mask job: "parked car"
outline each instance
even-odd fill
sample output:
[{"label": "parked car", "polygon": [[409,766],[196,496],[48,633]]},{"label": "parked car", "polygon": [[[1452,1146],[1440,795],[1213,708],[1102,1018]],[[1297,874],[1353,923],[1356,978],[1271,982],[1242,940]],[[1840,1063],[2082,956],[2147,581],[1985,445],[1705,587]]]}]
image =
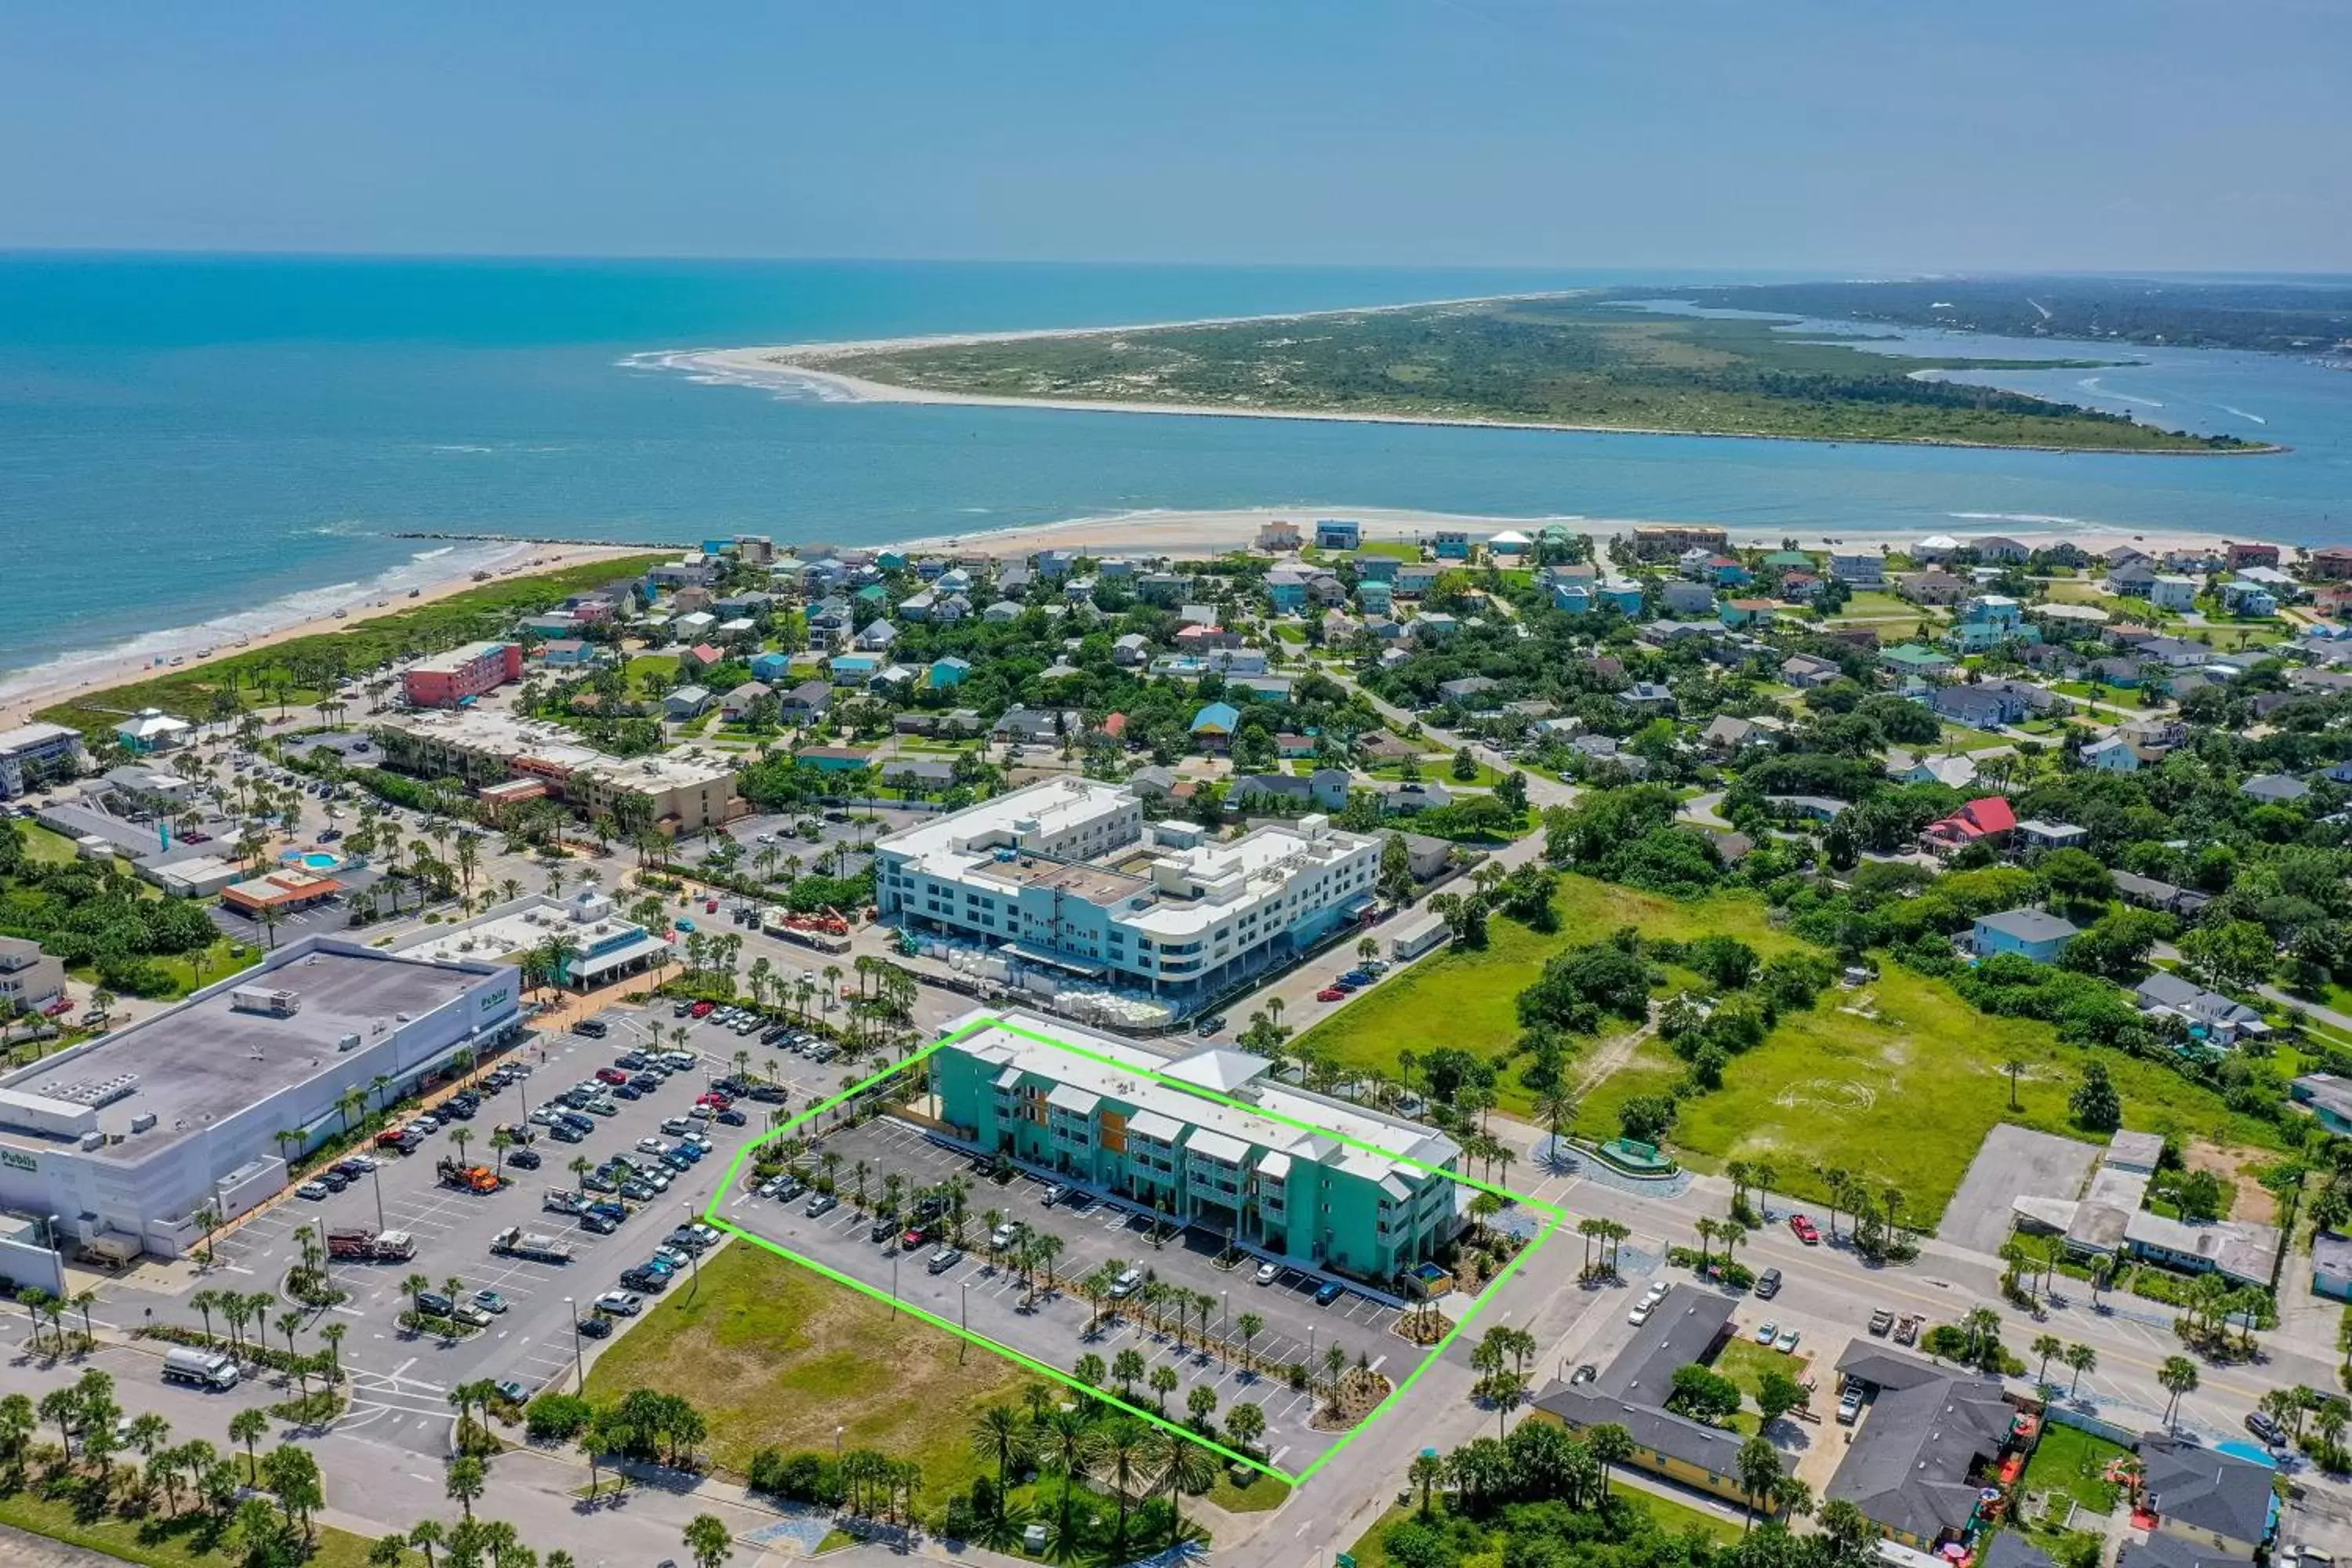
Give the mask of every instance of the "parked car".
[{"label": "parked car", "polygon": [[2257,1410],[2249,1412],[2243,1419],[2248,1430],[2268,1446],[2276,1447],[2284,1446],[2287,1441],[2287,1434],[2273,1419],[2264,1413]]},{"label": "parked car", "polygon": [[936,1275],[944,1272],[963,1261],[965,1255],[961,1248],[951,1246],[945,1246],[935,1251],[927,1261],[927,1272]]},{"label": "parked car", "polygon": [[617,1290],[599,1295],[594,1304],[598,1310],[620,1316],[636,1316],[643,1309],[643,1298],[632,1292]]},{"label": "parked car", "polygon": [[314,1180],[303,1183],[297,1190],[299,1196],[310,1201],[322,1201],[331,1194],[331,1189],[322,1181]]},{"label": "parked car", "polygon": [[1767,1300],[1776,1297],[1781,1287],[1783,1279],[1781,1272],[1777,1267],[1766,1268],[1758,1275],[1753,1289],[1757,1298]]},{"label": "parked car", "polygon": [[1316,1292],[1313,1299],[1318,1306],[1328,1307],[1340,1299],[1345,1293],[1345,1288],[1339,1280],[1328,1280]]},{"label": "parked car", "polygon": [[509,1309],[509,1304],[504,1297],[496,1290],[485,1289],[476,1292],[472,1303],[483,1311],[495,1315],[503,1315]]},{"label": "parked car", "polygon": [[1850,1384],[1840,1397],[1835,1415],[1835,1420],[1839,1425],[1853,1426],[1858,1419],[1863,1401],[1862,1392],[1858,1384]]},{"label": "parked car", "polygon": [[1817,1226],[1805,1215],[1798,1214],[1790,1216],[1789,1224],[1793,1234],[1806,1246],[1816,1246],[1820,1244],[1820,1234]]},{"label": "parked car", "polygon": [[811,1198],[803,1212],[809,1217],[818,1217],[827,1213],[837,1205],[838,1199],[831,1193],[819,1193]]},{"label": "parked car", "polygon": [[1327,986],[1316,994],[1316,1001],[1326,1003],[1332,1003],[1344,999],[1348,993],[1337,986]]},{"label": "parked car", "polygon": [[611,1321],[600,1313],[593,1311],[576,1321],[576,1331],[584,1337],[600,1340],[610,1336],[613,1331]]},{"label": "parked car", "polygon": [[1778,1321],[1768,1321],[1760,1324],[1754,1331],[1754,1339],[1758,1344],[1768,1347],[1773,1344],[1779,1331]]},{"label": "parked car", "polygon": [[601,1019],[591,1017],[576,1020],[571,1026],[571,1033],[592,1038],[604,1038],[609,1034],[608,1026]]},{"label": "parked car", "polygon": [[1629,1311],[1627,1321],[1633,1327],[1641,1327],[1648,1321],[1655,1308],[1655,1302],[1646,1299],[1637,1302]]},{"label": "parked car", "polygon": [[1268,1260],[1261,1264],[1255,1272],[1254,1280],[1257,1286],[1270,1286],[1279,1278],[1281,1271],[1281,1265]]}]

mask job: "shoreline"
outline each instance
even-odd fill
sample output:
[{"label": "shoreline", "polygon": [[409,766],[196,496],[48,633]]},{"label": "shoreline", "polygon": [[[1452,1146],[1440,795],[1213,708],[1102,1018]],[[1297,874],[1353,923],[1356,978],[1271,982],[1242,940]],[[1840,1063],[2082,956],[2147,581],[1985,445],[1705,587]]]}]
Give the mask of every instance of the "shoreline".
[{"label": "shoreline", "polygon": [[644,552],[643,546],[562,543],[481,535],[478,542],[504,547],[455,565],[455,574],[413,585],[386,585],[382,574],[373,582],[284,595],[287,602],[319,595],[347,594],[339,606],[330,604],[322,613],[301,612],[296,620],[247,629],[231,624],[244,616],[226,616],[151,633],[133,640],[152,645],[141,652],[127,652],[120,646],[80,652],[69,651],[40,665],[0,674],[0,730],[32,722],[33,713],[96,692],[123,686],[163,673],[184,674],[236,655],[248,654],[304,637],[331,634],[372,617],[428,604],[480,586],[473,573],[488,572],[495,583]]},{"label": "shoreline", "polygon": [[[1318,517],[1341,516],[1360,523],[1367,542],[1411,542],[1440,529],[1495,531],[1561,526],[1600,541],[1641,526],[1722,526],[1732,546],[1774,546],[1791,537],[1803,549],[1899,550],[1920,538],[1921,529],[1798,537],[1778,528],[1564,513],[1528,515],[1451,513],[1425,510],[1307,503],[1223,509],[1145,509],[919,536],[854,547],[935,551],[971,550],[1002,556],[1060,548],[1194,560],[1251,548],[1262,525],[1286,520],[1308,530]],[[35,711],[164,672],[186,673],[215,661],[310,636],[327,635],[372,616],[330,612],[254,631],[224,630],[217,620],[149,635],[189,647],[176,666],[151,652],[68,654],[40,667],[0,678],[0,730],[29,722]],[[414,599],[404,589],[357,585],[346,608],[390,613],[435,602],[478,586],[472,573],[488,570],[493,581],[522,578],[657,550],[690,550],[691,542],[607,542],[483,532],[409,531],[397,536],[481,544],[498,552],[487,562],[467,560],[461,574],[418,585]],[[2219,547],[2229,536],[2187,530],[2148,530],[2025,514],[1953,515],[1955,539],[2002,536],[2033,547],[2068,542],[2093,552],[2124,542],[2158,553],[2168,550]]]},{"label": "shoreline", "polygon": [[1568,289],[1334,310],[1092,327],[926,334],[898,338],[730,348],[666,351],[628,356],[624,364],[682,372],[707,384],[803,388],[827,401],[1064,410],[1076,412],[1274,419],[1591,434],[2054,453],[2063,455],[2186,458],[2278,456],[2293,450],[2284,443],[2256,440],[2237,447],[2152,449],[1980,441],[1957,437],[1863,436],[1823,437],[1766,431],[1711,430],[1445,415],[1223,405],[1194,403],[1042,397],[950,391],[881,382],[828,368],[830,362],[890,351],[1064,340],[1189,328],[1311,321],[1507,300],[1571,298],[1596,290]]}]

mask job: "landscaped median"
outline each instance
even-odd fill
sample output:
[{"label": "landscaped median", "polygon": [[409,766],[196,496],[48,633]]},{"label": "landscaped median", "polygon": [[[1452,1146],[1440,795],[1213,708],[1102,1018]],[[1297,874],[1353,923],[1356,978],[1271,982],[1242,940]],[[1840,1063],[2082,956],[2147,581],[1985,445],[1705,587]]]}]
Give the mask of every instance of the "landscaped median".
[{"label": "landscaped median", "polygon": [[[1177,1434],[1206,1449],[1227,1465],[1293,1484],[1305,1480],[1353,1444],[1371,1422],[1391,1410],[1532,1252],[1561,1224],[1562,1213],[1553,1206],[1465,1174],[1447,1173],[1454,1183],[1493,1194],[1541,1220],[1527,1247],[1501,1267],[1457,1319],[1401,1377],[1388,1377],[1389,1392],[1341,1429],[1323,1431],[1331,1440],[1301,1467],[1284,1469],[1261,1454],[1065,1372],[1037,1354],[921,1307],[897,1294],[890,1283],[863,1279],[764,1235],[723,1213],[722,1208],[761,1146],[773,1141],[801,1139],[842,1119],[900,1075],[927,1069],[933,1054],[984,1028],[1003,1029],[1030,1042],[1152,1080],[1161,1086],[1426,1172],[1436,1169],[1334,1129],[1321,1127],[1097,1053],[1085,1047],[999,1019],[978,1021],[934,1043],[906,1061],[877,1072],[739,1150],[704,1216],[709,1223],[888,1309],[891,1313],[929,1324],[1015,1366],[1160,1430]],[[1334,1388],[1353,1388],[1334,1373]]]}]

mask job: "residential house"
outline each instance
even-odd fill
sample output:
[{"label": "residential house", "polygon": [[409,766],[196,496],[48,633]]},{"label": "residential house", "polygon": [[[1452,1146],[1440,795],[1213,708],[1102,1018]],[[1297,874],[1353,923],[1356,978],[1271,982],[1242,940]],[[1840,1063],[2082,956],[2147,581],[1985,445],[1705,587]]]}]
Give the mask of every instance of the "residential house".
[{"label": "residential house", "polygon": [[2113,879],[2117,896],[2137,906],[2192,918],[2211,902],[2211,895],[2126,871],[2115,871]]},{"label": "residential house", "polygon": [[2311,1111],[2324,1128],[2340,1135],[2352,1135],[2352,1080],[2324,1072],[2305,1074],[2293,1080],[2289,1086],[2291,1100]]},{"label": "residential house", "polygon": [[1747,626],[1760,630],[1770,626],[1778,607],[1773,600],[1760,598],[1734,598],[1725,602],[1718,612],[1725,626],[1736,628]]},{"label": "residential house", "polygon": [[1836,662],[1813,655],[1799,653],[1785,658],[1780,667],[1780,676],[1790,685],[1804,690],[1827,685],[1843,677],[1843,668]]},{"label": "residential house", "polygon": [[1302,546],[1302,537],[1297,523],[1281,520],[1274,520],[1262,524],[1255,536],[1255,548],[1260,551],[1277,553],[1297,552]]},{"label": "residential house", "polygon": [[2240,784],[2240,793],[2263,805],[2286,805],[2302,799],[2311,793],[2310,785],[2287,774],[2257,774]]},{"label": "residential house", "polygon": [[1948,675],[1955,667],[1955,661],[1947,655],[1917,643],[1909,643],[1882,650],[1879,656],[1880,664],[1901,678],[1921,681],[1936,680]]},{"label": "residential house", "polygon": [[781,716],[789,721],[805,722],[822,716],[829,710],[833,693],[832,686],[825,681],[812,679],[802,683],[781,694],[779,700]]},{"label": "residential house", "polygon": [[1617,702],[1623,706],[1646,714],[1672,713],[1675,707],[1675,700],[1670,688],[1663,683],[1649,681],[1635,681],[1624,690],[1615,694]]},{"label": "residential house", "polygon": [[1906,552],[1915,561],[1939,566],[1952,560],[1962,548],[1960,542],[1950,535],[1937,534],[1928,536],[1914,545]]},{"label": "residential house", "polygon": [[538,651],[544,665],[551,670],[575,670],[594,666],[602,661],[603,653],[599,646],[576,638],[556,638],[541,644]]},{"label": "residential house", "polygon": [[1072,710],[1034,709],[1017,705],[1006,710],[997,720],[992,730],[992,736],[999,741],[1030,744],[1053,742],[1066,735],[1075,737],[1081,731],[1081,714]]},{"label": "residential house", "polygon": [[1703,564],[1702,573],[1704,579],[1720,588],[1731,588],[1745,585],[1752,581],[1752,575],[1742,563],[1734,557],[1717,555],[1708,558]]},{"label": "residential house", "polygon": [[683,672],[702,673],[714,668],[725,660],[725,652],[711,643],[698,643],[680,651],[677,657],[678,667]]},{"label": "residential house", "polygon": [[1853,1504],[1888,1538],[1915,1551],[1931,1552],[1965,1538],[1977,1523],[1984,1486],[1996,1479],[2011,1437],[2017,1411],[2006,1402],[2000,1379],[1948,1368],[1887,1349],[1867,1339],[1851,1340],[1836,1368],[1842,1385],[1861,1387],[1867,1396],[1865,1411],[1822,1496]]},{"label": "residential house", "polygon": [[1283,774],[1247,774],[1235,777],[1228,788],[1226,800],[1248,811],[1252,806],[1252,797],[1269,797],[1303,811],[1339,811],[1348,805],[1351,776],[1346,769],[1327,767],[1304,776]]},{"label": "residential house", "polygon": [[1181,603],[1191,588],[1191,577],[1170,572],[1150,572],[1139,574],[1135,584],[1136,595],[1142,602],[1165,607]]},{"label": "residential house", "polygon": [[869,751],[848,747],[818,745],[803,747],[793,752],[796,764],[822,772],[834,773],[855,772],[871,766],[874,754]]},{"label": "residential house", "polygon": [[1315,539],[1318,549],[1356,551],[1361,545],[1361,524],[1356,521],[1326,519],[1318,521],[1315,525]]},{"label": "residential house", "polygon": [[1817,599],[1823,586],[1822,579],[1814,574],[1801,571],[1790,571],[1780,574],[1777,588],[1783,601],[1797,604],[1810,604]]},{"label": "residential house", "polygon": [[833,684],[838,686],[865,686],[885,665],[881,655],[871,653],[849,653],[834,657],[828,663]]},{"label": "residential house", "polygon": [[728,721],[740,722],[748,717],[756,700],[772,695],[772,689],[764,682],[751,679],[727,692],[721,701],[721,712]]},{"label": "residential house", "polygon": [[2150,1542],[2166,1537],[2243,1562],[2250,1561],[2271,1542],[2278,1509],[2275,1468],[2168,1432],[2144,1434],[2137,1450],[2142,1470],[2139,1503],[2157,1521]]},{"label": "residential house", "polygon": [[1746,746],[1768,739],[1768,735],[1748,720],[1729,715],[1718,715],[1701,730],[1697,738],[1699,745],[1711,756],[1728,759]]},{"label": "residential house", "polygon": [[2158,574],[2154,564],[2144,557],[2138,560],[2110,567],[2105,579],[2107,588],[2116,595],[2135,597],[2149,597],[2152,586]]},{"label": "residential house", "polygon": [[1874,590],[1884,587],[1885,577],[1885,559],[1883,554],[1874,552],[1833,553],[1831,558],[1831,575],[1838,581],[1856,589]]},{"label": "residential house", "polygon": [[1229,744],[1234,731],[1240,723],[1240,711],[1231,703],[1219,701],[1207,704],[1197,710],[1189,726],[1189,732],[1194,743],[1205,751],[1223,751]]},{"label": "residential house", "polygon": [[985,623],[994,625],[1007,624],[1020,617],[1026,606],[1009,599],[992,602],[982,610],[982,616]]},{"label": "residential house", "polygon": [[1498,700],[1488,695],[1498,688],[1499,682],[1487,677],[1465,677],[1440,683],[1436,690],[1445,702],[1471,708],[1490,708],[1497,705]]},{"label": "residential house", "polygon": [[1714,588],[1704,583],[1675,580],[1663,584],[1659,593],[1660,603],[1669,616],[1688,617],[1716,615],[1716,594]]},{"label": "residential house", "polygon": [[2042,910],[2021,909],[1979,917],[1974,923],[1969,944],[1980,959],[2002,953],[2015,953],[2042,963],[2054,963],[2079,931],[2072,922]]},{"label": "residential house", "polygon": [[1413,635],[1416,640],[1439,641],[1451,637],[1458,628],[1459,623],[1452,615],[1440,612],[1425,612],[1415,616],[1412,624]]},{"label": "residential house", "polygon": [[2008,691],[1962,684],[1937,687],[1927,698],[1927,706],[1939,717],[1959,725],[1983,730],[1996,730],[2021,720],[2031,711],[2023,698]]},{"label": "residential house", "polygon": [[1995,795],[1972,799],[1951,816],[1928,825],[1920,834],[1921,847],[1935,854],[1948,854],[1979,843],[1999,847],[2005,844],[2017,825],[2014,811],[2005,797]]},{"label": "residential house", "polygon": [[1774,795],[1765,796],[1766,803],[1776,814],[1803,821],[1829,824],[1835,822],[1851,808],[1850,803],[1834,797],[1808,795]]},{"label": "residential house", "polygon": [[934,689],[943,689],[961,685],[969,677],[971,667],[969,661],[958,657],[949,656],[934,660],[928,668],[929,685]]},{"label": "residential house", "polygon": [[[2311,1246],[2313,1293],[2337,1300],[2352,1302],[2352,1239],[2326,1229],[2314,1234]],[[0,955],[0,1005],[5,1003],[5,955]]]},{"label": "residential house", "polygon": [[1980,560],[1998,563],[2022,563],[2030,559],[2032,551],[2021,542],[2003,536],[1987,536],[1969,542]]},{"label": "residential house", "polygon": [[1588,1383],[1549,1382],[1532,1400],[1529,1419],[1553,1422],[1576,1434],[1604,1426],[1621,1428],[1632,1438],[1632,1451],[1623,1463],[1744,1507],[1737,1455],[1745,1437],[1737,1431],[1696,1421],[1665,1408],[1675,1373],[1684,1366],[1708,1363],[1731,1333],[1734,1304],[1728,1298],[1685,1285],[1673,1286],[1604,1369]]},{"label": "residential house", "polygon": [[876,652],[887,652],[897,641],[899,634],[897,627],[887,619],[877,618],[866,625],[857,633],[855,645],[860,651]]},{"label": "residential house", "polygon": [[16,1011],[42,1012],[61,1002],[67,994],[67,975],[62,960],[47,953],[37,941],[0,935],[0,1020],[7,1020]]},{"label": "residential house", "polygon": [[1979,770],[1974,759],[1964,753],[1917,756],[1900,750],[1890,752],[1885,769],[1887,775],[1902,784],[1935,784],[1956,789],[1965,789],[1976,780]]},{"label": "residential house", "polygon": [[1304,608],[1307,598],[1307,580],[1301,573],[1286,568],[1277,568],[1265,575],[1265,587],[1269,602],[1276,612],[1285,614],[1295,613]]},{"label": "residential house", "polygon": [[1969,580],[1948,572],[1935,570],[1906,574],[1897,584],[1896,593],[1908,602],[1923,605],[1948,605],[1957,604],[1970,592],[1973,585]]},{"label": "residential house", "polygon": [[2173,972],[2158,970],[2137,985],[2133,994],[2141,1011],[2176,1016],[2213,1043],[2227,1045],[2246,1034],[2266,1034],[2269,1027],[2259,1010],[2194,984]]},{"label": "residential house", "polygon": [[2276,614],[2278,604],[2277,596],[2266,586],[2242,579],[2233,579],[2221,584],[2222,606],[2226,614],[2244,618],[2269,618]]},{"label": "residential house", "polygon": [[2153,606],[2175,612],[2187,612],[2194,609],[2199,585],[2196,580],[2186,576],[2166,574],[2151,577],[2146,595]]},{"label": "residential house", "polygon": [[2327,546],[2312,551],[2303,566],[2306,576],[2317,581],[2339,581],[2352,578],[2352,548],[2341,546]]},{"label": "residential house", "polygon": [[1409,598],[1419,597],[1428,593],[1435,584],[1441,569],[1433,564],[1408,563],[1399,564],[1393,577],[1392,585],[1396,596]]},{"label": "residential house", "polygon": [[2018,821],[2015,837],[2016,846],[2021,851],[2045,852],[2064,848],[2084,848],[2088,840],[2088,829],[2076,825],[2031,818]]},{"label": "residential house", "polygon": [[789,675],[791,661],[788,654],[772,651],[756,654],[749,662],[752,678],[773,685],[778,684]]},{"label": "residential house", "polygon": [[1353,568],[1360,582],[1367,580],[1392,583],[1402,563],[1395,556],[1378,554],[1359,554],[1352,558]]},{"label": "residential house", "polygon": [[695,718],[708,710],[713,700],[712,695],[707,689],[698,685],[688,685],[674,689],[664,700],[664,716],[672,721],[684,721]]},{"label": "residential house", "polygon": [[2138,563],[2153,563],[2153,558],[2146,552],[2127,544],[2118,544],[2102,552],[2100,557],[2111,573],[2116,567]]},{"label": "residential house", "polygon": [[2252,567],[2278,568],[2281,561],[2280,550],[2275,544],[2231,542],[2226,545],[2224,563],[2226,569],[2235,571]]},{"label": "residential house", "polygon": [[1356,584],[1355,595],[1359,606],[1367,614],[1388,615],[1393,608],[1393,592],[1391,583],[1375,579],[1364,579]]},{"label": "residential house", "polygon": [[1432,541],[1433,554],[1440,561],[1468,561],[1470,554],[1470,541],[1466,531],[1456,530],[1440,530],[1435,531]]}]

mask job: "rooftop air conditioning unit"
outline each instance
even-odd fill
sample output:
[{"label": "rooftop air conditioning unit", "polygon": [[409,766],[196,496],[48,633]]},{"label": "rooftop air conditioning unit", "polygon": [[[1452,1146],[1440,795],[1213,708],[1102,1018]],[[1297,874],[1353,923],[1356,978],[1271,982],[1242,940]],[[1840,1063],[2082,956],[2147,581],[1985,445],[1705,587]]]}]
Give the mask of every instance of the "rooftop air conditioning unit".
[{"label": "rooftop air conditioning unit", "polygon": [[362,1036],[355,1031],[343,1033],[339,1038],[337,1047],[339,1052],[346,1052],[358,1048],[362,1044]]},{"label": "rooftop air conditioning unit", "polygon": [[238,986],[230,992],[231,1010],[278,1017],[289,1017],[299,1012],[299,994],[288,989],[257,986]]},{"label": "rooftop air conditioning unit", "polygon": [[154,1112],[142,1112],[133,1116],[129,1124],[129,1131],[134,1135],[151,1131],[157,1125],[158,1118]]}]

